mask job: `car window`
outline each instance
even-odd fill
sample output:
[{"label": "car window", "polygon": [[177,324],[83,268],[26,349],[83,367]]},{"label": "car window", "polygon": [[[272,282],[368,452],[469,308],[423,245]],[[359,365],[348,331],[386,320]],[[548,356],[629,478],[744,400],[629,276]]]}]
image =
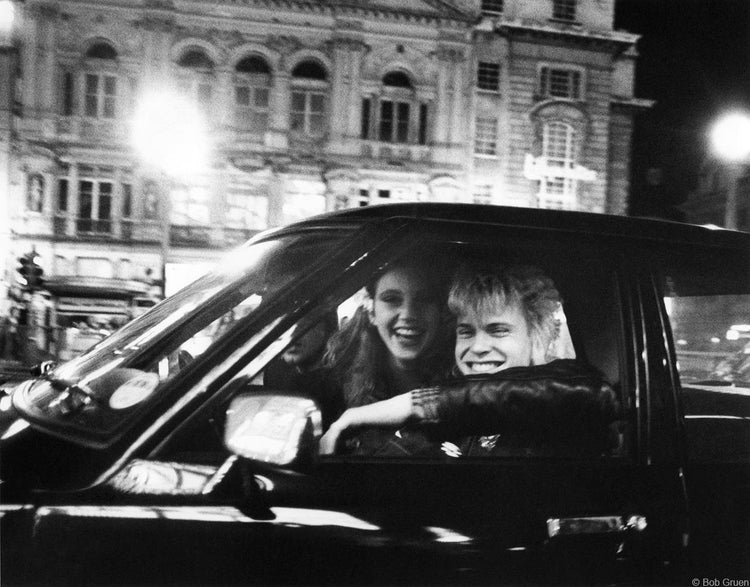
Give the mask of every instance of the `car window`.
[{"label": "car window", "polygon": [[[438,291],[441,320],[442,353],[431,363],[422,381],[440,389],[444,382],[456,383],[457,373],[455,361],[456,321],[446,306],[449,284],[460,267],[490,261],[494,264],[535,267],[552,281],[562,297],[562,302],[554,313],[555,336],[546,351],[545,362],[559,359],[579,361],[602,374],[616,399],[619,416],[609,421],[604,442],[595,454],[620,458],[627,457],[630,444],[630,399],[623,383],[622,346],[623,336],[616,275],[611,252],[603,254],[602,244],[576,243],[558,236],[517,234],[508,231],[499,239],[497,231],[478,232],[447,238],[440,232],[418,237],[410,244],[394,248],[353,281],[331,283],[333,295],[287,331],[285,344],[280,346],[260,373],[247,375],[243,383],[237,383],[237,392],[294,393],[314,398],[323,411],[325,428],[353,401],[342,388],[341,372],[335,372],[335,358],[342,348],[334,348],[332,342],[343,337],[351,323],[372,312],[374,302],[368,288],[376,278],[392,268],[418,261],[428,273],[439,274],[444,286]],[[511,446],[504,447],[497,434],[427,436],[408,427],[389,431],[385,435],[398,439],[393,451],[362,452],[357,446],[358,438],[354,438],[337,458],[420,458],[445,460],[455,457],[549,457],[582,458],[582,453],[568,445],[567,449],[524,445],[516,438]],[[180,435],[180,453],[196,449],[194,439],[202,437],[217,438],[216,424],[221,418],[215,409],[212,414],[214,425],[205,425],[201,434],[186,432]],[[364,399],[365,403],[393,396],[405,389],[388,377]],[[300,367],[293,361],[302,354],[301,339],[314,334],[316,354],[309,364]],[[367,369],[376,358],[374,354],[360,357],[347,365],[345,375]],[[575,425],[582,415],[568,413],[566,421]],[[406,331],[400,334],[411,345],[410,337],[418,338],[418,333]],[[354,387],[369,385],[369,380],[353,378]],[[365,431],[364,436],[378,436],[382,431]],[[546,408],[543,403],[535,408],[543,412]],[[368,329],[377,329],[377,324],[369,323]],[[317,329],[325,321],[330,327]],[[367,353],[372,350],[359,348],[358,352]]]},{"label": "car window", "polygon": [[[232,252],[211,272],[155,307],[79,357],[55,369],[46,378],[16,398],[17,405],[32,416],[73,432],[108,434],[135,417],[139,409],[158,400],[165,385],[232,330],[240,329],[259,309],[275,302],[279,296],[334,251],[349,233],[324,231],[312,234],[288,236],[250,244]],[[237,340],[244,341],[257,332],[248,331]]]},{"label": "car window", "polygon": [[750,275],[746,253],[716,252],[705,251],[697,257],[695,252],[674,262],[670,270],[664,270],[665,304],[670,321],[678,363],[688,459],[699,462],[715,462],[719,461],[750,462]]}]

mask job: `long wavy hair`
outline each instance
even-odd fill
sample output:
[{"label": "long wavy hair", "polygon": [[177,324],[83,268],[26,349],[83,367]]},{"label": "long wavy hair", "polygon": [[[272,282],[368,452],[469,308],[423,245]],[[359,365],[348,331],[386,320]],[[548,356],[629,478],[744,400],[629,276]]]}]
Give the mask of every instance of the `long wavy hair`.
[{"label": "long wavy hair", "polygon": [[387,383],[392,380],[389,369],[389,352],[369,316],[369,308],[373,301],[378,283],[383,276],[394,269],[403,268],[416,271],[430,282],[430,286],[435,288],[435,297],[440,309],[440,322],[438,331],[432,344],[418,360],[417,368],[423,375],[424,384],[428,385],[441,378],[452,357],[452,319],[445,304],[447,296],[447,286],[445,276],[438,271],[433,270],[434,264],[425,264],[415,260],[404,260],[389,265],[377,273],[365,288],[367,296],[364,304],[358,307],[346,324],[329,339],[324,362],[342,390],[346,407],[354,407],[364,405],[392,397],[396,393]]}]

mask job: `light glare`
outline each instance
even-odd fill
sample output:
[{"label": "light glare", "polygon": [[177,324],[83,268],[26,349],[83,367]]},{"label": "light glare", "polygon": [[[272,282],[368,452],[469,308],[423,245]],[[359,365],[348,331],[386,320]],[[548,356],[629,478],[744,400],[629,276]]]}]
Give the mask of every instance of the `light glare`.
[{"label": "light glare", "polygon": [[133,139],[136,148],[147,162],[160,168],[173,177],[181,177],[202,172],[207,164],[208,148],[208,136],[201,113],[187,100],[175,94],[167,92],[154,92],[143,97],[136,111],[133,130]]},{"label": "light glare", "polygon": [[13,3],[9,0],[0,0],[0,33],[5,35],[9,34],[12,28],[15,16],[15,9]]},{"label": "light glare", "polygon": [[750,157],[750,116],[743,113],[735,112],[727,115],[720,119],[713,128],[711,134],[711,140],[714,151],[720,158],[730,161],[738,162]]}]

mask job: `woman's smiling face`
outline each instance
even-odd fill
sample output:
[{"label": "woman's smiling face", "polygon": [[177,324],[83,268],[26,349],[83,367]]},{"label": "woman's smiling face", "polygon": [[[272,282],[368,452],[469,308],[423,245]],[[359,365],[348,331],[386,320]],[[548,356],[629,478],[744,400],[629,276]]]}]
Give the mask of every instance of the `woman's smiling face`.
[{"label": "woman's smiling face", "polygon": [[389,352],[392,364],[397,367],[407,368],[431,347],[439,331],[440,313],[438,294],[435,285],[420,272],[413,268],[397,267],[384,274],[378,281],[375,289],[372,309],[370,313],[370,321],[375,327]]}]

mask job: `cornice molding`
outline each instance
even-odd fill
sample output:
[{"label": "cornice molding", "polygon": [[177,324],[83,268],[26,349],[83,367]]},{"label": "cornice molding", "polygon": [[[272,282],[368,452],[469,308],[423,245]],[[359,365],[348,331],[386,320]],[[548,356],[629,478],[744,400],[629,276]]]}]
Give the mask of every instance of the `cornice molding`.
[{"label": "cornice molding", "polygon": [[337,17],[357,16],[367,18],[373,17],[394,20],[418,22],[440,22],[444,24],[452,22],[468,25],[476,20],[476,16],[460,9],[447,0],[420,0],[435,11],[419,10],[387,6],[367,5],[351,0],[331,0],[325,3],[315,2],[308,0],[233,0],[230,4],[234,7],[282,9],[314,14],[322,14]]},{"label": "cornice molding", "polygon": [[525,37],[531,39],[547,38],[570,43],[606,46],[622,51],[634,46],[641,36],[621,31],[600,32],[587,30],[580,25],[547,24],[534,21],[517,21],[503,20],[497,24],[494,31],[512,38],[521,38]]}]

